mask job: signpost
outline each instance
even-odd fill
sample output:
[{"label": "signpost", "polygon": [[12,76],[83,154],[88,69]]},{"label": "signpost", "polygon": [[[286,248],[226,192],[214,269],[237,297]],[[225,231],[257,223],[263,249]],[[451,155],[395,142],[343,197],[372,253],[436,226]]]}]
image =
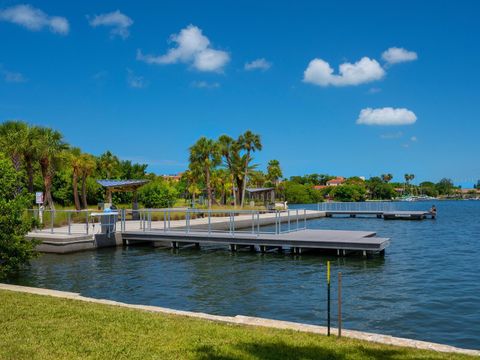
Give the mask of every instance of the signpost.
[{"label": "signpost", "polygon": [[38,205],[39,211],[39,220],[40,224],[43,224],[43,209],[44,197],[43,192],[36,192],[35,194],[36,204]]}]

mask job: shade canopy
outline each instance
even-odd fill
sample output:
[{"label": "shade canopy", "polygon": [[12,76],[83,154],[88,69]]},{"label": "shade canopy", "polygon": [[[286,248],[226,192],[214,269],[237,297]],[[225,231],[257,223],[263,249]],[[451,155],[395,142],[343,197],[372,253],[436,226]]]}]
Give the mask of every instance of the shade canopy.
[{"label": "shade canopy", "polygon": [[149,180],[114,180],[107,179],[103,180],[97,180],[97,183],[106,188],[112,192],[123,191],[134,191],[149,182]]},{"label": "shade canopy", "polygon": [[275,190],[275,188],[273,187],[266,187],[264,188],[246,188],[246,191],[249,193],[255,193],[270,192]]}]

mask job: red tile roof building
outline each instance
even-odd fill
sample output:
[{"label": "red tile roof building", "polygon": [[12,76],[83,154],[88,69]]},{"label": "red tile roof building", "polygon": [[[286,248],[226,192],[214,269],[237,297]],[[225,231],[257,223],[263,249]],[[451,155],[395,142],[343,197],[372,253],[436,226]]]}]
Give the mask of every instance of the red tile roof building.
[{"label": "red tile roof building", "polygon": [[332,179],[326,182],[326,185],[329,186],[337,186],[343,184],[345,182],[345,178],[343,177],[337,177],[334,179]]}]

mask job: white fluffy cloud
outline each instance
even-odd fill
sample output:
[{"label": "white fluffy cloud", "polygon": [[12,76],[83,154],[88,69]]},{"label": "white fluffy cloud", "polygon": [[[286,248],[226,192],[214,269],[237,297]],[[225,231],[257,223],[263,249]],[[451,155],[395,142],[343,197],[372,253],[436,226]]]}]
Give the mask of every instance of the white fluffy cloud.
[{"label": "white fluffy cloud", "polygon": [[157,56],[153,55],[145,55],[139,49],[137,52],[137,60],[143,61],[150,64],[171,64],[180,62],[189,64],[199,71],[212,72],[221,72],[230,59],[229,54],[224,51],[213,49],[209,39],[203,34],[201,29],[193,25],[189,25],[178,33],[171,35],[170,40],[176,44],[176,47],[169,49],[166,54]]},{"label": "white fluffy cloud", "polygon": [[39,9],[37,9],[29,5],[17,5],[1,10],[0,11],[0,21],[7,21],[24,27],[32,31],[39,31],[47,27],[52,32],[64,35],[68,34],[69,30],[69,23],[66,18],[57,16],[50,16]]},{"label": "white fluffy cloud", "polygon": [[356,122],[357,124],[370,125],[379,125],[383,126],[394,125],[409,125],[415,123],[417,119],[416,115],[411,111],[405,108],[398,108],[387,107],[383,108],[379,108],[375,109],[370,108],[362,109]]},{"label": "white fluffy cloud", "polygon": [[304,72],[304,82],[310,83],[321,86],[338,86],[357,85],[382,79],[385,75],[385,71],[376,60],[364,57],[355,63],[344,63],[339,66],[339,74],[335,74],[328,62],[317,58],[312,60]]},{"label": "white fluffy cloud", "polygon": [[410,51],[403,48],[393,47],[391,47],[382,53],[382,58],[389,64],[395,64],[403,62],[413,61],[417,59],[418,57],[416,52]]},{"label": "white fluffy cloud", "polygon": [[129,27],[133,24],[133,20],[129,17],[118,10],[104,14],[96,15],[92,17],[87,17],[89,20],[89,24],[93,27],[102,26],[111,27],[110,33],[112,37],[119,36],[124,39],[129,36]]},{"label": "white fluffy cloud", "polygon": [[244,69],[248,71],[256,70],[260,70],[265,71],[267,70],[273,65],[264,58],[260,58],[246,63],[245,62]]}]

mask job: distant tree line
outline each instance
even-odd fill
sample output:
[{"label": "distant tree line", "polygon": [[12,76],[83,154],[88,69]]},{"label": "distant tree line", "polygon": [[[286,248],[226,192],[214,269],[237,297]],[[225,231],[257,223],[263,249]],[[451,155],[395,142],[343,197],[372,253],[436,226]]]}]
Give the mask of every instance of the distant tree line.
[{"label": "distant tree line", "polygon": [[345,182],[338,186],[326,186],[327,182],[337,177],[326,174],[312,174],[301,176],[293,176],[283,181],[280,185],[281,195],[288,201],[292,203],[314,203],[326,200],[345,201],[386,200],[391,200],[402,196],[417,195],[423,195],[435,197],[440,196],[451,196],[455,195],[457,189],[451,180],[446,178],[442,179],[437,183],[429,182],[423,182],[418,185],[412,184],[412,180],[415,178],[415,174],[404,174],[405,181],[401,183],[397,182],[390,182],[393,178],[392,174],[386,173],[363,180],[361,177],[351,177],[346,179]]}]

